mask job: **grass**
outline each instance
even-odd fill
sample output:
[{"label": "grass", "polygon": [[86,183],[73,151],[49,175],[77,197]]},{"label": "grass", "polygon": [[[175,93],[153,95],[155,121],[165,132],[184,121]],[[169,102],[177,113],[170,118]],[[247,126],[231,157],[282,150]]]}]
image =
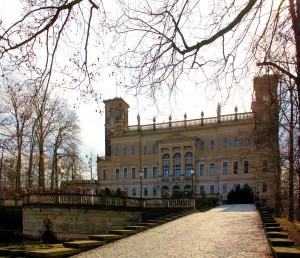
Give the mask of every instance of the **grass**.
[{"label": "grass", "polygon": [[288,233],[289,239],[290,239],[295,242],[295,247],[300,250],[300,224],[298,223],[293,223],[284,218],[276,218],[276,221],[280,224],[284,231]]}]

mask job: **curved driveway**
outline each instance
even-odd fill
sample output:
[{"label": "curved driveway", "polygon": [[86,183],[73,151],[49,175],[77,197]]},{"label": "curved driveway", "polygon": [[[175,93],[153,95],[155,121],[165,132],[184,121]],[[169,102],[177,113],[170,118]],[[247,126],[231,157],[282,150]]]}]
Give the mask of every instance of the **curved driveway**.
[{"label": "curved driveway", "polygon": [[272,257],[262,226],[259,215],[254,205],[223,205],[204,213],[195,213],[175,220],[104,246],[75,256],[76,258],[96,257],[117,258],[142,258],[146,257],[161,258],[173,257],[188,258],[195,257],[199,258],[210,257],[258,257]]}]

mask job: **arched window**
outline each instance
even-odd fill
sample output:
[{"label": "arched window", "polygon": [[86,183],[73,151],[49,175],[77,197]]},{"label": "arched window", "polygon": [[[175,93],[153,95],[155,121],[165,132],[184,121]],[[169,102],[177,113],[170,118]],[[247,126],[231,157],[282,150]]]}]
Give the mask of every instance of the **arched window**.
[{"label": "arched window", "polygon": [[191,185],[185,185],[184,190],[185,193],[191,192],[192,190],[192,189]]},{"label": "arched window", "polygon": [[178,176],[177,177],[181,175],[181,154],[177,152],[177,154],[176,152],[173,156],[174,172],[174,176]]},{"label": "arched window", "polygon": [[185,176],[191,176],[191,170],[193,167],[193,153],[189,151],[190,152],[186,152],[185,157]]},{"label": "arched window", "polygon": [[180,187],[177,185],[175,185],[172,190],[174,191],[172,192],[176,191],[180,191]]},{"label": "arched window", "polygon": [[169,177],[170,171],[170,155],[167,153],[165,153],[162,157],[162,165],[163,173],[163,177]]},{"label": "arched window", "polygon": [[169,187],[167,186],[163,186],[161,189],[161,196],[163,196],[165,192],[169,192]]}]

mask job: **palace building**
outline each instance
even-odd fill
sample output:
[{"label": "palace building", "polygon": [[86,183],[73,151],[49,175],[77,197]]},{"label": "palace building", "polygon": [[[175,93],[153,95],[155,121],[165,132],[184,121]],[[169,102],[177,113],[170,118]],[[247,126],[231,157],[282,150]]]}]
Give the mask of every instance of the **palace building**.
[{"label": "palace building", "polygon": [[136,125],[128,125],[128,113],[129,105],[121,98],[116,98],[104,101],[105,105],[105,156],[97,159],[98,178],[95,187],[104,188],[126,190],[129,197],[160,198],[164,192],[174,193],[174,191],[182,191],[196,195],[211,195],[220,194],[226,200],[228,192],[238,185],[242,186],[246,183],[252,187],[259,201],[273,206],[275,197],[276,169],[279,150],[278,145],[278,106],[277,85],[278,81],[275,76],[266,75],[254,78],[254,98],[252,104],[252,112],[241,113],[235,108],[232,114],[223,115],[219,105],[215,117],[205,118],[203,112],[199,113],[199,119],[188,120],[185,113],[183,121],[173,121],[171,115],[168,122],[162,123],[156,123],[155,117],[152,124],[141,125],[139,115]]}]

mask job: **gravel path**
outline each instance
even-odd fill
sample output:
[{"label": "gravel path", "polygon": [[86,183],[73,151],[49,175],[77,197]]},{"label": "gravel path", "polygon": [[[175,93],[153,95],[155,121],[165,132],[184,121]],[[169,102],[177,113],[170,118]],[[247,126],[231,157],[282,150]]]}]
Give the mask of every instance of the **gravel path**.
[{"label": "gravel path", "polygon": [[178,257],[182,258],[201,257],[260,257],[272,257],[261,223],[259,215],[254,205],[223,205],[204,213],[195,213],[148,230],[104,246],[78,255],[73,257],[82,258],[91,257],[122,258],[167,257]]}]

